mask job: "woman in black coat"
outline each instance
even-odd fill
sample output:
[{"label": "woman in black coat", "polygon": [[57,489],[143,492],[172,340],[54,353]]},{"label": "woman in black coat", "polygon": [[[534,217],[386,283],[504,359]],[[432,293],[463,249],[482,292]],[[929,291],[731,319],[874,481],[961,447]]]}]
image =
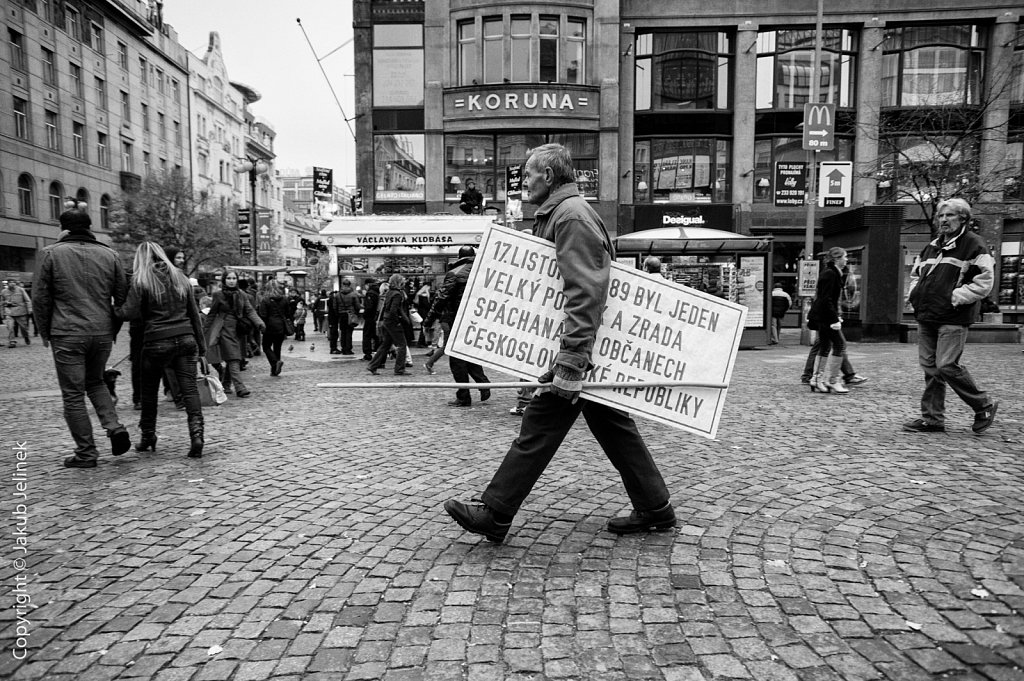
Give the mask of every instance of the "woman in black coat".
[{"label": "woman in black coat", "polygon": [[266,287],[264,295],[258,306],[258,314],[267,326],[262,337],[262,348],[271,370],[271,376],[279,376],[283,367],[283,361],[281,357],[281,348],[287,335],[285,327],[285,318],[291,319],[294,314],[294,305],[284,294],[280,285],[276,282],[270,282]]},{"label": "woman in black coat", "polygon": [[812,391],[842,393],[849,393],[848,389],[844,386],[840,376],[842,360],[845,349],[845,340],[842,333],[842,320],[839,310],[839,302],[843,287],[843,276],[842,271],[847,262],[847,254],[844,249],[836,247],[829,249],[824,267],[818,279],[815,298],[808,316],[808,328],[818,331],[820,342],[820,348],[810,384]]},{"label": "woman in black coat", "polygon": [[241,380],[241,363],[244,358],[244,348],[239,340],[244,336],[238,331],[239,320],[247,320],[253,327],[261,329],[266,325],[257,315],[251,304],[247,295],[238,289],[238,273],[227,269],[221,279],[222,289],[213,294],[211,306],[207,319],[207,341],[211,363],[223,361],[227,366],[223,381],[225,392],[230,393],[233,384],[237,397],[246,398],[252,393]]}]

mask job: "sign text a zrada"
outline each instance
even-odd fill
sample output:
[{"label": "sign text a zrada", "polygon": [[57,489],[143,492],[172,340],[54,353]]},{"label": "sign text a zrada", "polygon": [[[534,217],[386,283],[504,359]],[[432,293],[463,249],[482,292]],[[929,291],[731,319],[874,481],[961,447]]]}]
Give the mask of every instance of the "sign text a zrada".
[{"label": "sign text a zrada", "polygon": [[[713,439],[724,407],[726,388],[664,384],[669,383],[728,385],[746,316],[746,307],[613,262],[608,295],[592,353],[593,368],[584,380],[597,383],[637,383],[627,388],[585,389],[582,397]],[[450,355],[531,381],[553,367],[565,322],[566,298],[553,244],[537,237],[494,225],[485,231],[446,350]]]}]

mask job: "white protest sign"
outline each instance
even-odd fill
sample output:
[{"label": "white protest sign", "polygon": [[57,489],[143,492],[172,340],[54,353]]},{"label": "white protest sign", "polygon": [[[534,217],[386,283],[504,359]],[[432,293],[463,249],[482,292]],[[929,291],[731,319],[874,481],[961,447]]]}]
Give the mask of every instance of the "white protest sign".
[{"label": "white protest sign", "polygon": [[[727,392],[725,388],[650,385],[644,383],[672,382],[728,384],[744,325],[746,307],[613,262],[607,303],[591,357],[595,367],[584,380],[597,383],[637,382],[637,387],[583,390],[584,398],[714,439]],[[553,243],[496,225],[485,231],[445,352],[453,356],[532,381],[552,367],[559,347],[565,300]]]}]

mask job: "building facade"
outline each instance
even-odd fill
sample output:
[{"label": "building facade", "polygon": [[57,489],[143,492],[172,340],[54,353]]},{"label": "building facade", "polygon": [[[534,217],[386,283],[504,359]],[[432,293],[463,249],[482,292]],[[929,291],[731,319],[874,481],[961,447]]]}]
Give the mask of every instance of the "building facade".
[{"label": "building facade", "polygon": [[211,31],[207,50],[201,58],[189,52],[188,59],[190,81],[189,92],[191,107],[193,187],[221,217],[233,220],[236,207],[248,205],[243,176],[236,172],[240,158],[244,157],[247,126],[243,113],[245,106],[242,93],[231,84],[221,49],[221,40],[218,33]]},{"label": "building facade", "polygon": [[121,190],[136,187],[147,173],[158,171],[191,174],[187,53],[171,27],[163,22],[158,5],[140,0],[111,0],[100,2],[36,0],[2,1],[5,47],[0,53],[0,270],[7,276],[30,280],[39,250],[57,239],[64,198],[69,196],[86,201],[96,232],[104,239],[112,198]]},{"label": "building facade", "polygon": [[[1024,141],[1024,45],[1019,2],[907,2],[881,11],[878,2],[825,3],[818,65],[814,65],[815,0],[746,1],[722,4],[682,0],[595,0],[498,5],[477,0],[414,2],[355,0],[357,175],[368,213],[457,213],[460,193],[471,178],[486,198],[486,211],[504,213],[506,166],[524,162],[528,149],[552,140],[573,150],[580,189],[616,235],[671,225],[692,225],[773,238],[771,274],[793,292],[810,218],[815,252],[821,247],[820,220],[860,206],[894,202],[906,206],[900,242],[908,263],[929,238],[934,197],[962,195],[975,205],[979,229],[1000,261],[999,306],[1024,313],[1022,145]],[[833,141],[826,151],[807,152],[802,127],[815,80],[820,101],[834,106]],[[810,214],[803,201],[805,191],[831,192],[831,181],[815,187],[822,163],[849,164],[842,194]]]}]

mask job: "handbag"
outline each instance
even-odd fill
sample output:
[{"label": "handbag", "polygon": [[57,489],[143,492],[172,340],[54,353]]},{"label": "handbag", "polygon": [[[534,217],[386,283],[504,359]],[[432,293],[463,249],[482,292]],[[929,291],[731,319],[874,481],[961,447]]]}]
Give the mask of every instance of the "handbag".
[{"label": "handbag", "polygon": [[227,401],[227,396],[218,377],[210,373],[209,366],[205,359],[200,359],[198,365],[197,384],[197,388],[202,406],[210,407],[219,405]]},{"label": "handbag", "polygon": [[417,325],[421,325],[423,321],[423,317],[421,316],[419,312],[414,309],[410,311],[410,317],[413,323]]},{"label": "handbag", "polygon": [[279,315],[283,318],[284,334],[286,337],[294,335],[296,330],[292,318],[281,309],[280,302],[277,306]]}]

